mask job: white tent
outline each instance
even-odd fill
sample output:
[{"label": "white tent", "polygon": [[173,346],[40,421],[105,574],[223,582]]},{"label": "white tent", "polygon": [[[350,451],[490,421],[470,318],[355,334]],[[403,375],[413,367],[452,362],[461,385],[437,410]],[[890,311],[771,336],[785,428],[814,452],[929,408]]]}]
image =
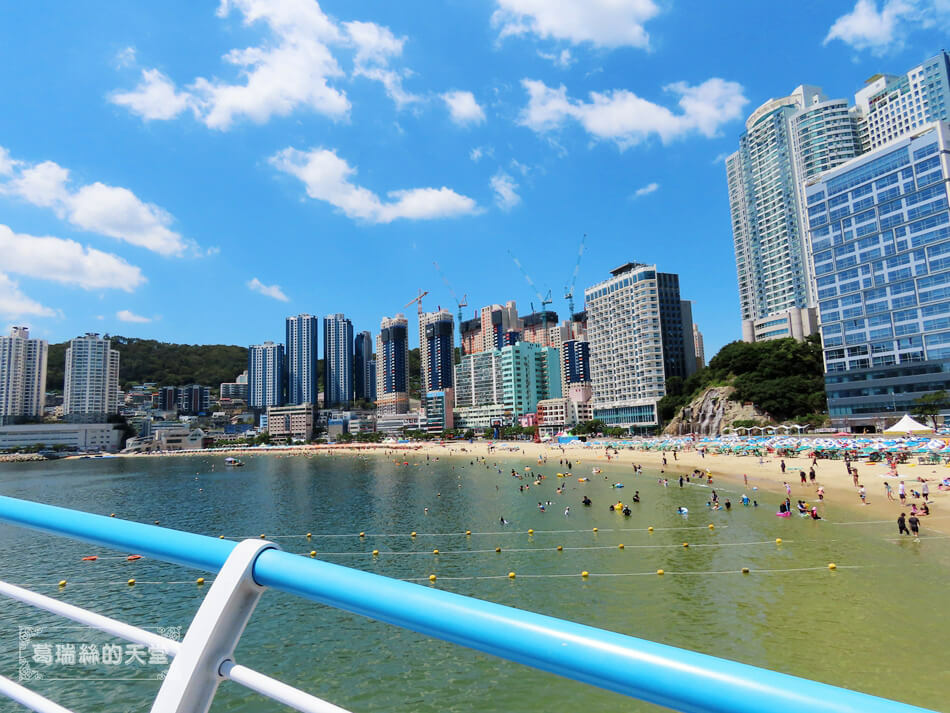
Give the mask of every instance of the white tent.
[{"label": "white tent", "polygon": [[919,423],[912,418],[906,413],[899,421],[884,431],[884,435],[891,435],[895,436],[906,435],[925,435],[934,433],[934,429]]}]

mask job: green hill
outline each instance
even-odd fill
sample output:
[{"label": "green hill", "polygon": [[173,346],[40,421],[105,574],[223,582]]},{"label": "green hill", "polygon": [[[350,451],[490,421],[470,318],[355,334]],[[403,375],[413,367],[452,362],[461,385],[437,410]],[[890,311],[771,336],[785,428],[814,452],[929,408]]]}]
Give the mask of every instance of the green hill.
[{"label": "green hill", "polygon": [[[164,343],[155,340],[112,336],[112,347],[120,352],[120,384],[124,389],[127,385],[154,381],[160,386],[196,383],[217,388],[220,383],[232,381],[247,368],[247,347],[228,345],[195,345]],[[51,390],[63,390],[66,343],[49,345],[47,388]]]},{"label": "green hill", "polygon": [[738,341],[726,345],[710,360],[709,365],[684,381],[675,377],[667,379],[667,395],[659,403],[661,421],[668,421],[695,397],[711,386],[735,386],[733,399],[742,402],[750,402],[779,421],[802,419],[820,420],[826,409],[821,341],[816,333],[801,343],[789,338],[753,343]]}]

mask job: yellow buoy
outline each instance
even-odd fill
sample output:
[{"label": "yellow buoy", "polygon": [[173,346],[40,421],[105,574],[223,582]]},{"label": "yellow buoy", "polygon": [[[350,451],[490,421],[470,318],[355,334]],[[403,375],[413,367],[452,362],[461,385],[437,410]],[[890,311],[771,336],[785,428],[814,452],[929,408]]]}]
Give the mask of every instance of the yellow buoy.
[{"label": "yellow buoy", "polygon": [[435,574],[430,574],[429,577],[429,581],[433,582],[436,581],[437,578]]},{"label": "yellow buoy", "polygon": [[596,533],[597,531],[598,533],[598,528],[596,527],[595,527],[591,530]]},{"label": "yellow buoy", "polygon": [[775,542],[777,543],[775,544],[780,544],[782,543],[782,539],[780,538],[776,538]]},{"label": "yellow buoy", "polygon": [[510,579],[514,579],[515,577],[516,576],[514,571],[512,571],[508,573],[508,578]]},{"label": "yellow buoy", "polygon": [[664,574],[664,570],[662,569],[658,569],[656,573],[658,574],[656,575],[662,575]]},{"label": "yellow buoy", "polygon": [[409,535],[412,537],[416,537],[417,533],[414,531]]},{"label": "yellow buoy", "polygon": [[200,586],[205,584],[205,579],[201,577],[200,577],[196,579],[196,584]]},{"label": "yellow buoy", "polygon": [[501,552],[501,548],[500,547],[496,547],[495,550],[496,553],[500,553]]},{"label": "yellow buoy", "polygon": [[60,580],[58,584],[59,587],[62,588],[66,586],[67,582],[66,580]]},{"label": "yellow buoy", "polygon": [[438,555],[439,554],[439,550],[438,549],[434,549],[433,552],[434,555]]},{"label": "yellow buoy", "polygon": [[834,563],[829,563],[828,565],[828,569],[831,570],[835,570],[836,568],[836,564]]},{"label": "yellow buoy", "polygon": [[116,517],[115,513],[111,513],[110,516],[111,517]]},{"label": "yellow buoy", "polygon": [[362,532],[362,530],[359,534],[360,538],[365,537],[365,532]]},{"label": "yellow buoy", "polygon": [[379,551],[375,549],[374,549],[372,553],[374,557],[379,555]]},{"label": "yellow buoy", "polygon": [[681,544],[685,548],[687,548],[689,545],[688,541]]},{"label": "yellow buoy", "polygon": [[750,569],[747,567],[743,567],[740,571],[744,574],[748,574],[750,573]]},{"label": "yellow buoy", "polygon": [[472,530],[466,530],[466,536],[470,536],[472,534],[471,531]]},{"label": "yellow buoy", "polygon": [[530,529],[527,531],[529,535],[533,535],[534,534],[534,530],[532,529]]},{"label": "yellow buoy", "polygon": [[135,579],[129,579],[127,583],[129,587],[130,586],[134,586],[136,581]]},{"label": "yellow buoy", "polygon": [[652,533],[654,531],[654,527],[652,526],[650,526],[647,528],[648,532]]},{"label": "yellow buoy", "polygon": [[310,553],[310,557],[313,558],[316,556],[316,551],[311,551]]},{"label": "yellow buoy", "polygon": [[563,551],[563,547],[562,545],[558,545],[556,549],[558,550],[556,551]]},{"label": "yellow buoy", "polygon": [[587,571],[583,571],[582,570],[581,575],[583,578],[587,578],[589,576],[589,572]]},{"label": "yellow buoy", "polygon": [[709,524],[707,529],[714,530],[715,528],[714,524]]},{"label": "yellow buoy", "polygon": [[259,535],[261,539],[266,539],[266,535],[263,533]]},{"label": "yellow buoy", "polygon": [[306,538],[310,539],[311,537],[312,539],[312,533],[308,532],[307,534],[306,532]]},{"label": "yellow buoy", "polygon": [[624,543],[623,545],[622,543],[618,545],[618,549],[624,549]]},{"label": "yellow buoy", "polygon": [[159,520],[155,520],[154,523],[155,525],[159,525],[160,524]]},{"label": "yellow buoy", "polygon": [[219,539],[224,539],[224,535],[219,535]]}]

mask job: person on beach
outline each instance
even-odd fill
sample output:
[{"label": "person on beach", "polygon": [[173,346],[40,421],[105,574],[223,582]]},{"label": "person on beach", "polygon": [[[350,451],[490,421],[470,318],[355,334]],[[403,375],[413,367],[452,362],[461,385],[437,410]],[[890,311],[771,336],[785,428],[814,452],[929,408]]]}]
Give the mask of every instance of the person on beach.
[{"label": "person on beach", "polygon": [[639,503],[640,501],[639,491],[637,489],[634,494],[632,501],[635,503]]},{"label": "person on beach", "polygon": [[851,468],[851,472],[854,486],[857,487],[859,486],[858,473],[858,472],[857,468]]},{"label": "person on beach", "polygon": [[681,474],[679,477],[679,487],[683,488],[684,486],[684,478]]},{"label": "person on beach", "polygon": [[899,535],[910,535],[910,531],[907,529],[905,517],[906,517],[904,512],[901,512],[897,520],[897,524],[899,529]]},{"label": "person on beach", "polygon": [[862,502],[862,504],[867,505],[866,496],[866,488],[861,483],[859,490],[859,496]]},{"label": "person on beach", "polygon": [[911,533],[914,537],[915,541],[919,541],[919,520],[916,515],[912,514],[908,519],[908,522]]},{"label": "person on beach", "polygon": [[786,464],[783,458],[780,462],[780,467],[782,475],[783,474],[785,474],[786,470]]},{"label": "person on beach", "polygon": [[787,481],[783,481],[783,483],[785,490],[787,496],[790,496],[791,490],[791,488]]},{"label": "person on beach", "polygon": [[748,477],[746,473],[744,473],[743,476],[745,486],[748,487]]},{"label": "person on beach", "polygon": [[585,506],[590,506],[592,503],[591,499],[587,496],[586,495],[583,497],[582,504]]},{"label": "person on beach", "polygon": [[888,482],[884,482],[884,487],[886,492],[887,500],[894,501],[895,499],[893,495],[893,491],[891,486]]},{"label": "person on beach", "polygon": [[898,492],[900,501],[902,505],[906,503],[906,488],[905,484],[902,479],[899,484]]},{"label": "person on beach", "polygon": [[567,516],[571,515],[570,514],[570,506],[567,506],[564,511],[564,515]]},{"label": "person on beach", "polygon": [[814,467],[811,467],[809,473],[809,478],[812,485],[814,485],[816,481],[816,473]]},{"label": "person on beach", "polygon": [[810,511],[810,515],[813,520],[818,520],[822,519],[818,513],[817,508],[816,506],[813,506]]},{"label": "person on beach", "polygon": [[800,481],[802,485],[806,485],[807,483],[807,478],[806,474],[804,470],[800,470]]},{"label": "person on beach", "polygon": [[922,497],[926,504],[929,499],[929,487],[926,481],[924,481],[922,487],[921,491]]}]

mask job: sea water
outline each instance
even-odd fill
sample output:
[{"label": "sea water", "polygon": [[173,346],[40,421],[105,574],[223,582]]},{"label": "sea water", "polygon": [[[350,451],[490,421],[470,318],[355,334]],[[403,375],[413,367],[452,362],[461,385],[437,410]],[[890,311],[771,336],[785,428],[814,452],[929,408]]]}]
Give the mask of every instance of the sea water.
[{"label": "sea water", "polygon": [[[283,549],[332,562],[594,626],[940,710],[950,710],[950,619],[944,615],[950,570],[950,539],[928,532],[926,517],[920,543],[898,539],[894,522],[880,522],[856,508],[826,504],[823,520],[775,517],[779,497],[745,489],[760,507],[742,507],[740,485],[715,484],[721,503],[729,497],[732,510],[709,510],[710,489],[691,484],[681,489],[674,475],[665,488],[654,470],[635,477],[629,465],[608,465],[598,474],[575,465],[572,477],[558,478],[557,458],[542,466],[528,459],[488,459],[488,466],[459,457],[428,461],[421,455],[379,456],[244,457],[245,468],[227,468],[222,457],[122,458],[0,465],[1,494],[215,536],[273,538]],[[657,707],[278,592],[263,595],[237,650],[237,661],[353,711],[471,711],[658,711]],[[152,560],[126,561],[127,554],[0,524],[0,578],[141,627],[186,628],[215,576]],[[100,647],[124,643],[8,600],[0,600],[0,672],[61,703],[82,712],[145,710],[161,683],[162,666],[123,651],[121,663],[69,663],[68,649],[58,661],[56,644]],[[257,713],[281,708],[231,683],[222,684],[212,710]],[[53,663],[35,659],[36,645],[49,645]],[[630,518],[607,508],[619,500],[633,509]],[[792,500],[812,500],[814,492],[794,486]],[[0,701],[0,711],[20,710],[8,701]],[[533,484],[538,473],[548,476],[539,487]]]}]

